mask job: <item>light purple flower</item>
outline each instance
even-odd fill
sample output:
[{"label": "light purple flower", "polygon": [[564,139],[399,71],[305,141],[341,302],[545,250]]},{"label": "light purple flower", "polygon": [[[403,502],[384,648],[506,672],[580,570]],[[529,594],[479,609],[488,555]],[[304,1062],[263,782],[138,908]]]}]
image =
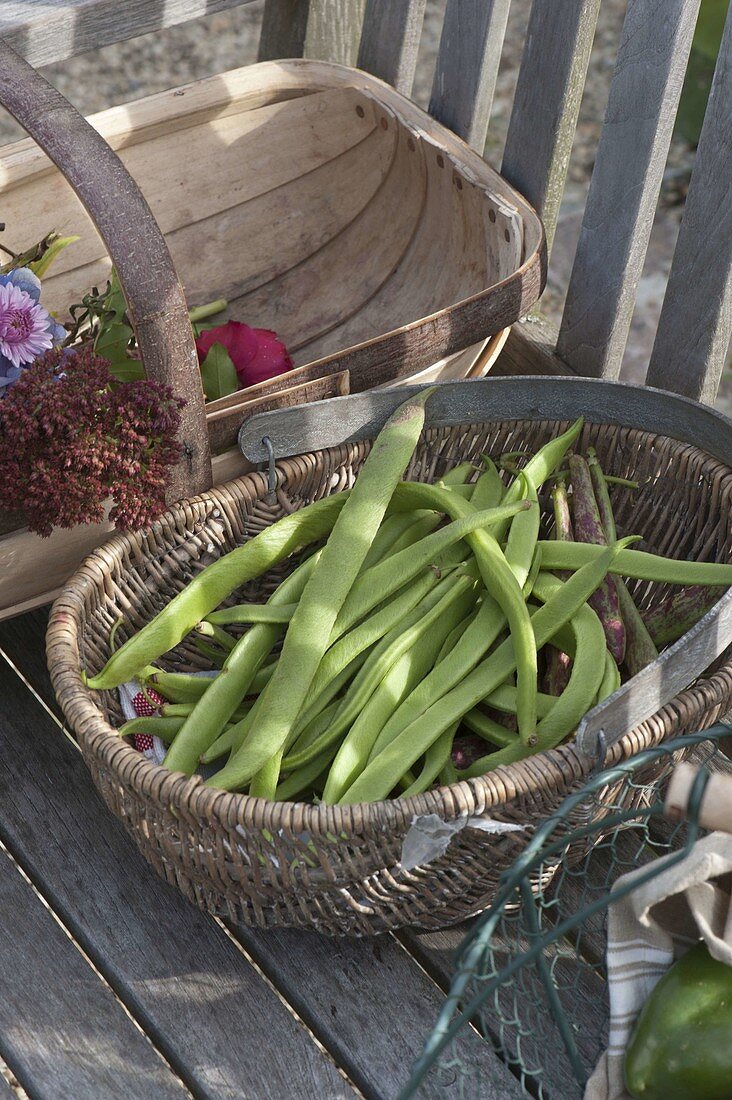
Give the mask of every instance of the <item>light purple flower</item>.
[{"label": "light purple flower", "polygon": [[[50,329],[53,322],[48,312],[34,300],[29,293],[13,283],[0,284],[0,354],[14,369],[31,362],[39,355],[53,346],[53,338]],[[7,376],[10,373],[6,370],[2,372]]]}]

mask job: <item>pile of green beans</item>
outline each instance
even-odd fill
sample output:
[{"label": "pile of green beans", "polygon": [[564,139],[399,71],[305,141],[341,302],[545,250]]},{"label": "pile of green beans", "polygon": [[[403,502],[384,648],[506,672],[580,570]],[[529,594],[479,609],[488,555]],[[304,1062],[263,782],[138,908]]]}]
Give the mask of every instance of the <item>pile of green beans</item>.
[{"label": "pile of green beans", "polygon": [[[90,688],[108,690],[135,678],[166,699],[158,714],[122,725],[121,736],[142,732],[158,735],[167,746],[166,766],[189,775],[202,768],[208,785],[276,800],[302,799],[344,804],[420,793],[433,786],[476,777],[559,744],[572,734],[584,714],[657,656],[659,639],[666,645],[688,629],[691,606],[702,610],[732,582],[732,565],[668,559],[632,548],[633,535],[619,540],[611,500],[617,480],[605,474],[593,449],[577,454],[582,419],[533,454],[519,452],[457,464],[434,485],[403,480],[423,428],[428,389],[403,404],[381,430],[351,490],[302,507],[206,568],[145,627],[122,645],[98,674],[85,680]],[[294,566],[265,603],[250,602],[246,584],[304,550],[310,555]],[[683,586],[654,613],[636,606],[627,579]],[[179,669],[182,641],[206,656],[216,674],[208,678],[161,669],[157,662],[169,653]],[[549,538],[540,532],[542,503],[550,506]]]}]

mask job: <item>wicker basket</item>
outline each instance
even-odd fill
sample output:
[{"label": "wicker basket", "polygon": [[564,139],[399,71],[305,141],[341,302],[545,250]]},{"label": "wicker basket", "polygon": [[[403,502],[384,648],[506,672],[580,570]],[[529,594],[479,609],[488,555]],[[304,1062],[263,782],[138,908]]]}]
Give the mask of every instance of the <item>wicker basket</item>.
[{"label": "wicker basket", "polygon": [[[367,73],[319,61],[268,62],[227,73],[102,112],[88,123],[37,73],[0,42],[0,100],[34,138],[8,146],[0,156],[0,190],[7,242],[18,249],[53,228],[81,239],[63,254],[44,282],[44,306],[61,314],[92,285],[103,286],[113,261],[119,274],[148,375],[169,383],[187,402],[181,435],[187,456],[171,487],[171,501],[244,473],[241,455],[231,451],[242,419],[256,411],[322,399],[419,376],[466,377],[486,371],[500,350],[502,332],[536,303],[545,279],[545,238],[537,213],[474,150],[389,86]],[[230,304],[227,316],[277,331],[293,354],[295,370],[204,405],[182,282],[190,306],[225,296]],[[18,520],[0,515],[0,555],[0,615],[51,597],[86,552],[110,533],[107,525],[54,534],[52,546],[18,530]],[[207,450],[215,453],[213,478]]]},{"label": "wicker basket", "polygon": [[[370,934],[407,925],[433,929],[463,919],[485,907],[526,834],[493,836],[467,827],[457,834],[445,855],[410,873],[400,869],[401,845],[415,815],[436,814],[445,821],[481,814],[530,826],[551,811],[590,771],[593,761],[570,744],[476,779],[407,799],[341,807],[270,802],[218,791],[149,763],[113,733],[122,718],[116,693],[93,694],[84,687],[78,669],[98,670],[108,657],[110,628],[121,613],[134,631],[142,625],[203,566],[288,511],[348,485],[366,457],[368,442],[357,442],[280,461],[277,503],[267,504],[267,477],[257,472],[174,507],[148,531],[113,539],[87,559],[53,608],[48,637],[48,657],[54,686],[100,791],[158,872],[209,911],[258,926],[307,925],[328,933]],[[650,432],[599,424],[585,428],[581,445],[594,444],[606,469],[641,482],[638,492],[615,486],[612,493],[620,531],[642,534],[649,549],[669,555],[728,560],[732,554],[732,471],[718,459],[688,444]],[[533,450],[568,425],[566,421],[529,419],[428,428],[410,466],[409,477],[431,482],[458,461],[519,447]],[[732,663],[726,662],[672,700],[610,748],[609,762],[615,762],[682,732],[707,727],[723,713],[732,693]],[[633,590],[645,607],[665,595],[665,587],[638,583]],[[200,660],[184,642],[174,654],[170,668],[193,668]],[[501,388],[538,380],[503,380],[457,384],[457,390]],[[260,598],[280,578],[272,575],[246,589],[246,598]],[[542,521],[549,529],[549,508]]]}]

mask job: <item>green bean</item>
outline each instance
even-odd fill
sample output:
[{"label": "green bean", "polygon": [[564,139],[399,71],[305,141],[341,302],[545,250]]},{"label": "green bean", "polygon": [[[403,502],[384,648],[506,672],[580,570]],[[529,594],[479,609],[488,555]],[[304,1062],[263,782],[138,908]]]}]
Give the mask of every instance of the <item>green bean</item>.
[{"label": "green bean", "polygon": [[[506,616],[517,653],[518,722],[520,735],[527,744],[533,743],[536,725],[537,653],[528,611],[521,589],[496,540],[487,529],[475,529],[465,536],[476,558],[486,590],[497,602]],[[454,521],[473,512],[472,505],[455,494],[453,490],[431,486],[402,484],[401,489],[416,499],[434,501],[433,505],[452,517]],[[501,509],[494,509],[495,517]]]},{"label": "green bean", "polygon": [[330,745],[321,754],[302,767],[289,773],[278,785],[275,792],[274,799],[278,801],[292,801],[300,792],[308,790],[318,778],[325,773],[337,749],[337,745]]},{"label": "green bean", "polygon": [[[164,764],[171,769],[192,774],[205,752],[221,733],[249,690],[254,676],[281,634],[281,627],[276,624],[256,624],[240,638],[227,658],[221,673],[214,679],[183,726],[166,756]],[[289,603],[300,596],[317,566],[323,551],[319,551],[304,562],[280,584],[269,600],[276,606]]]},{"label": "green bean", "polygon": [[[510,684],[503,684],[484,699],[485,704],[499,711],[516,715],[516,687]],[[537,693],[537,713],[539,718],[544,717],[556,701],[556,697],[543,693]]]},{"label": "green bean", "polygon": [[[388,602],[352,630],[340,637],[336,643],[330,647],[324,656],[309,690],[303,711],[305,722],[311,717],[312,706],[335,695],[331,686],[336,678],[351,662],[354,658],[385,638],[397,627],[404,628],[406,616],[415,621],[413,612],[419,606],[418,616],[431,607],[431,600],[437,601],[441,598],[440,592],[434,593],[440,579],[434,570],[427,570],[423,575],[411,581]],[[434,594],[428,599],[429,592]]]},{"label": "green bean", "polygon": [[614,658],[610,652],[606,650],[605,659],[605,668],[602,680],[595,699],[595,706],[611,695],[621,686],[621,679],[620,672]]},{"label": "green bean", "polygon": [[97,675],[86,678],[87,686],[94,690],[107,690],[133,679],[142,668],[175,647],[199,621],[203,620],[236,589],[264,573],[299,550],[328,535],[350,497],[350,490],[324,498],[281,518],[241,546],[224,555],[201,572],[140,631],[121,646]]},{"label": "green bean", "polygon": [[204,622],[213,625],[246,624],[289,624],[298,603],[278,604],[270,603],[264,604],[245,603],[221,609],[210,614]]},{"label": "green bean", "polygon": [[526,580],[522,588],[522,593],[525,599],[529,598],[533,590],[534,585],[542,567],[542,562],[541,553],[537,543],[533,556],[529,572]]},{"label": "green bean", "polygon": [[117,731],[122,738],[137,733],[142,733],[157,736],[166,743],[170,742],[179,730],[184,720],[183,718],[169,717],[146,716],[132,719],[124,723]]},{"label": "green bean", "polygon": [[440,772],[439,779],[441,786],[449,786],[458,782],[459,778],[451,758],[446,763]]},{"label": "green bean", "polygon": [[[421,390],[397,409],[376,438],[346,503],[334,526],[302,595],[285,637],[279,662],[271,679],[255,704],[256,718],[244,742],[222,770],[209,781],[211,785],[233,790],[255,776],[264,765],[284,748],[329,642],[336,619],[357,577],[396,488],[414,452],[424,421],[424,406],[433,389]],[[385,594],[377,594],[380,603]]]},{"label": "green bean", "polygon": [[471,498],[471,502],[475,508],[480,509],[495,507],[501,504],[505,490],[505,487],[495,464],[488,456],[483,456],[484,470],[479,477],[476,483],[474,492]]},{"label": "green bean", "polygon": [[[597,652],[606,644],[602,623],[595,612],[586,604],[579,608],[570,621],[570,626],[575,635],[575,658],[567,686],[537,728],[538,752],[556,747],[574,730],[585,713],[593,706],[604,677],[605,663],[597,661]],[[498,751],[481,758],[463,771],[457,772],[461,779],[475,778],[504,764],[516,762],[530,754],[521,746],[509,741]],[[564,583],[555,578],[543,577],[537,588],[539,597],[546,600],[561,594]]]},{"label": "green bean", "polygon": [[202,697],[214,677],[195,676],[189,673],[173,673],[152,667],[144,680],[147,684],[165,698],[174,703],[180,703],[195,702]]},{"label": "green bean", "polygon": [[211,663],[212,667],[219,670],[223,668],[227,656],[226,652],[210,644],[198,637],[194,637],[193,644],[197,651]]},{"label": "green bean", "polygon": [[[464,725],[473,732],[493,744],[503,747],[518,742],[518,735],[487,715],[478,708],[473,708],[462,719]],[[457,773],[462,776],[461,772]]]},{"label": "green bean", "polygon": [[[641,551],[625,549],[620,551],[610,567],[611,573],[635,579],[677,584],[695,584],[728,586],[732,585],[732,565],[719,563],[699,562],[668,558]],[[537,544],[541,548],[543,569],[550,571],[559,570],[576,570],[589,563],[598,560],[604,548],[594,544],[541,541]]]},{"label": "green bean", "polygon": [[401,731],[414,722],[435,702],[448,691],[459,683],[493,645],[506,622],[505,616],[495,601],[490,596],[485,595],[475,617],[455,645],[395,711],[379,734],[371,752],[370,760],[380,753]]},{"label": "green bean", "polygon": [[[522,471],[531,481],[537,490],[557,468],[582,430],[583,420],[581,416],[565,433],[551,440],[531,457]],[[507,489],[503,498],[504,505],[520,500],[521,482],[516,478]],[[500,541],[504,538],[507,525],[504,521],[493,528],[492,534]]]},{"label": "green bean", "polygon": [[394,552],[394,545],[422,514],[416,511],[412,513],[398,513],[387,516],[381,525],[372,543],[361,567],[363,572]]},{"label": "green bean", "polygon": [[204,638],[209,638],[221,648],[225,653],[229,653],[234,647],[237,640],[221,627],[205,620],[196,625],[196,632]]},{"label": "green bean", "polygon": [[186,717],[192,712],[194,703],[165,703],[160,708],[160,713],[162,717]]},{"label": "green bean", "polygon": [[450,761],[452,746],[458,724],[446,730],[428,749],[425,755],[424,763],[419,775],[403,792],[401,797],[409,797],[423,792],[428,789]]},{"label": "green bean", "polygon": [[[444,594],[426,613],[416,609],[411,622],[404,629],[394,631],[388,638],[388,644],[376,648],[351,685],[333,722],[319,740],[300,752],[290,754],[287,759],[288,767],[299,767],[329,743],[339,738],[356,720],[372,695],[394,664],[427,634],[439,638],[440,647],[447,633],[467,612],[475,598],[475,581],[473,577],[447,577],[440,586]],[[366,760],[371,746],[371,742],[365,745]],[[361,751],[362,743],[359,737],[357,748]],[[449,628],[441,633],[445,624]]]},{"label": "green bean", "polygon": [[[331,767],[323,794],[323,802],[335,803],[365,765],[377,737],[387,719],[433,666],[447,637],[464,618],[470,603],[470,593],[467,589],[464,597],[456,596],[458,588],[457,582],[451,591],[431,612],[433,624],[424,625],[426,616],[419,625],[420,634],[412,639],[401,637],[391,652],[402,651],[400,656],[391,666],[363,706],[356,713]],[[334,725],[347,728],[339,712]]]},{"label": "green bean", "polygon": [[[381,648],[373,644],[362,650],[334,675],[317,695],[307,700],[299,715],[292,734],[287,743],[287,749],[294,752],[296,744],[300,748],[308,746],[312,739],[307,736],[307,731],[322,712],[339,694],[360,671],[367,662],[378,657],[378,653],[389,643],[386,637],[381,644]],[[336,698],[336,703],[340,705],[341,700]]]},{"label": "green bean", "polygon": [[338,616],[330,641],[330,645],[377,605],[427,567],[433,565],[459,541],[486,525],[496,523],[506,516],[510,518],[528,505],[523,502],[512,504],[505,511],[503,506],[475,513],[469,503],[456,496],[456,489],[444,489],[437,486],[402,482],[393,495],[408,503],[416,499],[415,507],[431,507],[438,511],[446,504],[457,513],[462,515],[441,529],[426,537],[418,544],[390,557],[362,574],[355,583]]},{"label": "green bean", "polygon": [[519,476],[523,480],[524,486],[523,496],[531,501],[532,507],[516,515],[511,522],[505,553],[505,557],[522,591],[530,576],[539,534],[540,512],[536,487],[526,473],[522,472]]},{"label": "green bean", "polygon": [[[445,730],[504,682],[517,665],[510,637],[477,666],[455,687],[444,695],[417,719],[408,726],[374,758],[340,800],[341,804],[385,798],[389,793],[393,776],[403,774]],[[532,615],[532,625],[537,645],[542,646],[555,634],[558,628],[571,619],[606,574],[616,554],[625,546],[623,541],[601,550],[601,554],[571,577],[558,593]]]}]

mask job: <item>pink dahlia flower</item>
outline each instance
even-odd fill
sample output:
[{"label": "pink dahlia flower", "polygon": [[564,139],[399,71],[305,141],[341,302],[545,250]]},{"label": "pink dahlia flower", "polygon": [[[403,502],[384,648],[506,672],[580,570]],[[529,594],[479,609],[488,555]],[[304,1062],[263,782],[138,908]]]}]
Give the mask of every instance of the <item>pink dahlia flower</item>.
[{"label": "pink dahlia flower", "polygon": [[33,361],[38,356],[52,347],[53,341],[50,329],[51,319],[46,309],[39,305],[26,291],[15,285],[8,283],[0,286],[0,354],[16,368]]}]

